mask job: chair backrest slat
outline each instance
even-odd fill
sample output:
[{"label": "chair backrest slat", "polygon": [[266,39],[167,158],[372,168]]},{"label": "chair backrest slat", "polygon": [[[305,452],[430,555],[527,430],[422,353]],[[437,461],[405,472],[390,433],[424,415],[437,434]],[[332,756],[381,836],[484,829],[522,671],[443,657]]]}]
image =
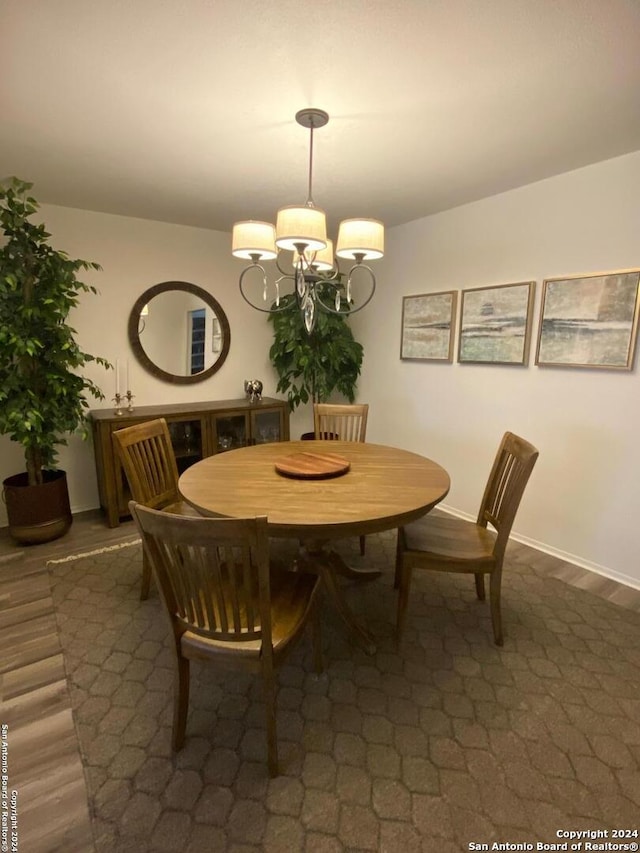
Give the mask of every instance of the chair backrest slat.
[{"label": "chair backrest slat", "polygon": [[[254,603],[254,598],[258,585],[250,570],[246,570],[251,567],[247,566],[243,572],[244,594],[244,600],[246,603],[246,623],[249,631],[253,631],[259,622],[258,614],[255,612]],[[243,560],[249,563],[250,559],[250,553],[248,549],[244,549]]]},{"label": "chair backrest slat", "polygon": [[269,566],[269,544],[266,517],[247,519],[226,519],[187,517],[159,512],[132,501],[129,506],[139,529],[162,596],[177,633],[188,630],[206,638],[242,642],[253,639],[271,643]]},{"label": "chair backrest slat", "polygon": [[502,440],[486,485],[477,520],[478,524],[486,528],[489,523],[496,531],[497,535],[494,552],[499,559],[503,556],[515,517],[526,486],[539,454],[538,450],[528,442],[512,433],[506,432]]},{"label": "chair backrest slat", "polygon": [[[206,552],[202,548],[191,552],[192,561],[186,563],[188,567],[190,564],[193,568],[193,576],[191,579],[191,595],[194,603],[193,608],[193,621],[199,624],[215,625],[215,617],[210,598],[201,594],[202,590],[205,586],[205,581],[207,569],[205,562],[205,554],[208,556],[212,550],[214,558],[216,554],[215,549],[211,549]],[[185,574],[189,575],[188,570]]]},{"label": "chair backrest slat", "polygon": [[315,403],[314,408],[314,431],[316,439],[327,440],[337,440],[361,442],[366,441],[366,432],[369,404],[327,404]]},{"label": "chair backrest slat", "polygon": [[227,632],[229,630],[223,592],[224,588],[224,581],[222,567],[224,560],[220,556],[220,549],[214,546],[209,563],[209,570],[211,574],[211,579],[209,587],[211,590],[211,602],[215,614],[210,624],[215,625],[220,631]]},{"label": "chair backrest slat", "polygon": [[[218,586],[222,584],[222,574],[218,549],[214,547],[195,549],[193,553],[193,563],[196,570],[195,585],[200,605],[191,624],[206,625],[212,631],[222,630],[226,632],[228,628],[222,598],[216,594]],[[207,589],[212,594],[206,594]]]},{"label": "chair backrest slat", "polygon": [[158,546],[162,547],[165,557],[166,565],[172,567],[171,571],[167,573],[167,578],[172,587],[173,596],[176,602],[176,611],[182,619],[189,621],[196,621],[196,606],[192,596],[189,578],[184,576],[183,569],[184,559],[178,547],[171,544],[158,542]]},{"label": "chair backrest slat", "polygon": [[113,432],[113,440],[117,455],[125,472],[134,501],[150,507],[160,508],[179,500],[177,467],[168,427],[164,418],[159,418]]}]

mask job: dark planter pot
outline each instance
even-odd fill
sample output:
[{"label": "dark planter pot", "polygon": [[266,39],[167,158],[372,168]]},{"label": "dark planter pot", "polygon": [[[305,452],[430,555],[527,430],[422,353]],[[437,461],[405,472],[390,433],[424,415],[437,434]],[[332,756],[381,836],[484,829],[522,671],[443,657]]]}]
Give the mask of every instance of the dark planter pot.
[{"label": "dark planter pot", "polygon": [[7,509],[10,536],[20,544],[37,544],[50,541],[64,535],[70,528],[72,521],[68,492],[66,471],[43,471],[44,481],[42,485],[29,486],[26,472],[9,477],[3,481],[3,496]]}]

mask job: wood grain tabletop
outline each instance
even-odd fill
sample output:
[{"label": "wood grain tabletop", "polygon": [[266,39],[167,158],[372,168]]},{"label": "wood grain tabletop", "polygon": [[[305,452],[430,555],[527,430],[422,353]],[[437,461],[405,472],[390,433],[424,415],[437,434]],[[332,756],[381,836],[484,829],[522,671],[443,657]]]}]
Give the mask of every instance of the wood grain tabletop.
[{"label": "wood grain tabletop", "polygon": [[[375,532],[400,526],[425,514],[448,494],[450,483],[449,475],[439,464],[423,456],[401,449],[368,443],[333,441],[291,441],[250,446],[210,456],[188,468],[180,477],[179,488],[183,499],[207,516],[246,517],[267,514],[272,535],[306,538],[338,538]],[[351,466],[345,474],[326,480],[292,479],[276,472],[276,463],[292,454],[304,452],[313,453],[331,452],[346,458]]]}]

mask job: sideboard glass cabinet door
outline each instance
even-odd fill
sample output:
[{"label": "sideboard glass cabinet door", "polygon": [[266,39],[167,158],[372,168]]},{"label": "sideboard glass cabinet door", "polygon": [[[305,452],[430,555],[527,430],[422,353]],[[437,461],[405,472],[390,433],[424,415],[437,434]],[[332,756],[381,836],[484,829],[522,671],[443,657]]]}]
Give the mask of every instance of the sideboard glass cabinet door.
[{"label": "sideboard glass cabinet door", "polygon": [[286,409],[282,406],[277,407],[257,406],[243,413],[237,412],[223,412],[212,415],[212,432],[214,453],[220,452],[258,443],[276,442],[288,440],[288,423]]},{"label": "sideboard glass cabinet door", "polygon": [[246,413],[221,413],[212,416],[213,452],[217,453],[245,446],[249,443],[249,422]]},{"label": "sideboard glass cabinet door", "polygon": [[168,423],[169,431],[178,469],[180,474],[194,463],[202,459],[204,455],[202,419],[186,419],[184,420],[175,420]]},{"label": "sideboard glass cabinet door", "polygon": [[251,433],[255,443],[262,443],[277,442],[283,440],[283,434],[282,411],[274,409],[270,410],[266,409],[264,410],[258,410],[250,412],[251,420]]}]

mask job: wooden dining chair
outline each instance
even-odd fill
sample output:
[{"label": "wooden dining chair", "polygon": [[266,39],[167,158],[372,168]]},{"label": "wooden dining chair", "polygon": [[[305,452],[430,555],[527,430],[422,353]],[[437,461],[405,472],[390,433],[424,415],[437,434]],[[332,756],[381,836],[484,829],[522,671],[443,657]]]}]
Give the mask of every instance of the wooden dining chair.
[{"label": "wooden dining chair", "polygon": [[[161,510],[173,514],[198,516],[198,513],[181,499],[178,489],[178,470],[168,427],[164,417],[114,431],[112,435],[115,450],[126,476],[133,500],[145,506]],[[141,600],[145,600],[149,594],[151,575],[151,568],[144,552],[141,591]]]},{"label": "wooden dining chair", "polygon": [[369,405],[365,404],[337,404],[315,403],[313,407],[314,421],[314,434],[316,439],[323,440],[337,440],[363,442],[366,440],[366,431]]},{"label": "wooden dining chair", "polygon": [[398,530],[395,584],[399,589],[397,608],[397,634],[399,639],[403,631],[413,570],[420,569],[474,574],[477,598],[485,601],[484,574],[490,576],[490,606],[495,644],[504,645],[501,615],[501,583],[504,554],[513,523],[526,486],[539,454],[533,445],[510,432],[506,432],[501,442],[486,485],[476,523],[450,516],[428,515]]},{"label": "wooden dining chair", "polygon": [[313,627],[313,652],[316,672],[322,672],[322,659],[319,616],[316,599],[320,577],[312,574],[286,571],[270,565],[267,516],[246,519],[183,517],[150,509],[132,501],[129,505],[143,540],[171,626],[177,669],[174,703],[172,746],[177,751],[184,744],[189,698],[190,660],[209,661],[224,668],[241,668],[262,675],[266,708],[268,769],[272,777],[278,774],[276,718],[276,671],[310,620]]},{"label": "wooden dining chair", "polygon": [[[315,403],[313,408],[314,418],[314,435],[316,440],[338,440],[358,442],[365,442],[369,404],[337,404]],[[365,537],[360,535],[360,554],[365,555]]]}]

